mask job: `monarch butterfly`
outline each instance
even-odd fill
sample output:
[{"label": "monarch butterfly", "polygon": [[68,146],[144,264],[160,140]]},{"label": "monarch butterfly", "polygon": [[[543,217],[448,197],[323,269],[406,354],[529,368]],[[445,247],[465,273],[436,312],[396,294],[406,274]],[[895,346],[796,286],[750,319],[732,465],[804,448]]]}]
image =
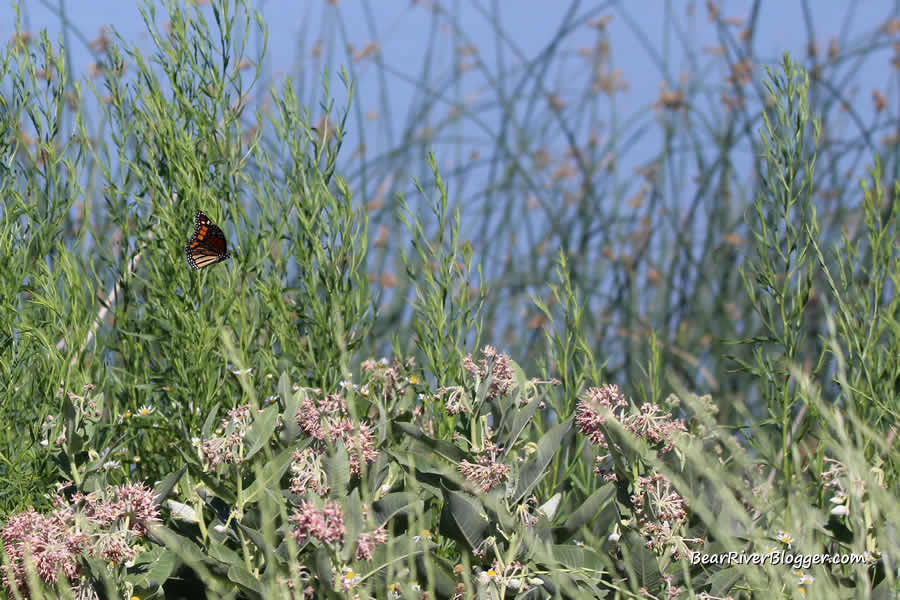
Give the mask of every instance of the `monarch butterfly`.
[{"label": "monarch butterfly", "polygon": [[195,227],[193,236],[185,247],[187,262],[192,269],[199,269],[222,261],[230,257],[227,251],[227,243],[223,231],[216,225],[201,211],[197,211],[195,215]]}]

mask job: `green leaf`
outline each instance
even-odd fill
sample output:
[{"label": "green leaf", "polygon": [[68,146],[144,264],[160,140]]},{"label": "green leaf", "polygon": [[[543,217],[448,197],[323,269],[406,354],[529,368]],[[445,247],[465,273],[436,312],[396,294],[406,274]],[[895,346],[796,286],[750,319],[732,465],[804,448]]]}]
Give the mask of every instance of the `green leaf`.
[{"label": "green leaf", "polygon": [[151,550],[139,554],[135,557],[134,564],[125,579],[137,587],[148,590],[154,591],[169,579],[177,563],[177,559],[174,553],[164,547],[156,547]]},{"label": "green leaf", "polygon": [[282,477],[290,466],[293,454],[293,449],[289,448],[278,453],[265,463],[260,470],[261,474],[246,490],[243,499],[244,504],[255,501],[258,495],[265,491],[269,491],[280,496],[280,482]]},{"label": "green leaf", "polygon": [[274,404],[263,409],[262,413],[257,413],[250,428],[247,433],[246,439],[251,441],[250,447],[245,456],[245,460],[249,459],[262,449],[271,439],[276,427],[278,416],[278,407]]},{"label": "green leaf", "polygon": [[526,405],[513,410],[514,415],[509,434],[503,442],[504,449],[501,458],[506,456],[512,448],[526,426],[533,417],[540,403],[539,398],[535,397]]},{"label": "green leaf", "polygon": [[439,440],[431,438],[425,434],[418,428],[408,423],[398,422],[393,425],[408,434],[412,438],[422,443],[437,454],[457,464],[466,457],[461,449],[455,445],[444,440]]},{"label": "green leaf", "polygon": [[[559,528],[560,535],[563,539],[567,539],[576,533],[594,518],[600,510],[607,506],[611,507],[611,519],[616,517],[614,500],[616,492],[615,484],[607,483],[596,490],[576,509],[570,514],[561,528]],[[602,533],[607,531],[606,525],[600,524],[595,530]]]},{"label": "green leaf", "polygon": [[643,538],[632,530],[623,537],[621,546],[624,554],[641,587],[651,590],[657,590],[663,581],[656,555],[647,547]]},{"label": "green leaf", "polygon": [[409,510],[411,504],[421,504],[421,500],[411,493],[405,492],[399,492],[386,495],[385,497],[372,503],[373,515],[373,519],[376,525],[382,525],[394,516],[401,513],[407,514],[415,512]]},{"label": "green leaf", "polygon": [[446,491],[444,495],[445,499],[440,518],[440,530],[443,535],[467,544],[470,549],[475,549],[482,543],[491,524],[481,503],[476,499],[470,498],[462,492]]},{"label": "green leaf", "polygon": [[283,428],[280,433],[281,439],[284,443],[288,444],[297,439],[300,435],[300,429],[297,423],[296,418],[299,403],[298,396],[292,392],[290,381],[286,372],[283,371],[279,379],[278,390],[285,408],[283,414]]},{"label": "green leaf", "polygon": [[230,565],[242,564],[242,558],[237,552],[220,543],[212,543],[208,545],[208,550],[209,556],[225,564]]},{"label": "green leaf", "polygon": [[729,595],[730,591],[738,581],[740,581],[743,577],[741,570],[735,567],[728,567],[715,571],[709,579],[711,585],[710,590],[710,594],[717,597],[725,597]]},{"label": "green leaf", "polygon": [[343,504],[344,514],[344,543],[341,554],[341,559],[345,562],[350,562],[354,555],[356,548],[356,543],[360,534],[364,531],[365,525],[363,517],[362,504],[360,500],[358,487],[354,489]]},{"label": "green leaf", "polygon": [[567,569],[576,570],[586,570],[593,571],[599,574],[603,572],[603,559],[595,550],[572,544],[560,544],[551,546],[552,555],[554,560]]},{"label": "green leaf", "polygon": [[154,487],[155,498],[156,504],[161,504],[169,495],[177,483],[187,470],[186,466],[172,473],[167,476]]},{"label": "green leaf", "polygon": [[258,579],[256,578],[242,566],[237,564],[233,564],[228,568],[227,575],[229,580],[241,586],[244,592],[255,592],[254,597],[262,598],[263,589]]},{"label": "green leaf", "polygon": [[167,502],[171,517],[177,520],[184,521],[190,523],[198,523],[199,519],[196,511],[192,506],[169,499]]},{"label": "green leaf", "polygon": [[539,441],[535,457],[520,470],[516,488],[510,499],[512,504],[516,504],[535,487],[543,476],[546,468],[553,459],[562,441],[571,428],[572,420],[571,418],[551,428]]},{"label": "green leaf", "polygon": [[209,439],[215,427],[218,410],[220,403],[217,402],[210,410],[205,420],[201,430],[201,438],[205,440]]},{"label": "green leaf", "polygon": [[350,468],[349,459],[346,447],[342,441],[338,441],[331,453],[322,459],[323,464],[326,474],[329,487],[333,493],[343,497],[348,487],[350,482]]}]

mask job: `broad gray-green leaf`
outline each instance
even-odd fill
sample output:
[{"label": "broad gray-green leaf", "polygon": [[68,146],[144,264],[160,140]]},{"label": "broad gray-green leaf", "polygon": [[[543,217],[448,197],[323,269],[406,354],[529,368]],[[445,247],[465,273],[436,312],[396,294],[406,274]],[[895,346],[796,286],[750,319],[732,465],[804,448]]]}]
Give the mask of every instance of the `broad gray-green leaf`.
[{"label": "broad gray-green leaf", "polygon": [[650,590],[655,590],[661,585],[662,577],[656,555],[646,546],[645,541],[640,535],[632,531],[623,538],[624,543],[620,545],[624,554],[637,578],[640,586]]},{"label": "broad gray-green leaf", "polygon": [[561,502],[562,494],[558,492],[547,501],[539,507],[540,512],[546,515],[547,519],[552,521]]},{"label": "broad gray-green leaf", "polygon": [[[606,483],[592,493],[578,508],[571,512],[560,530],[560,536],[565,539],[573,535],[594,518],[600,510],[607,506],[611,506],[611,518],[616,516],[615,506],[612,502],[615,496],[616,490],[614,484]],[[601,525],[597,531],[606,532],[606,526]]]},{"label": "broad gray-green leaf", "polygon": [[218,401],[210,410],[205,420],[201,430],[201,437],[205,440],[210,438],[216,424],[217,415],[220,404]]},{"label": "broad gray-green leaf", "polygon": [[444,535],[463,542],[471,549],[477,548],[483,540],[491,524],[480,502],[460,492],[446,491],[444,494],[445,500],[440,518],[440,530]]},{"label": "broad gray-green leaf", "polygon": [[401,430],[414,439],[420,442],[442,457],[455,463],[459,463],[466,456],[460,448],[453,444],[444,440],[439,440],[431,438],[425,434],[418,428],[408,423],[398,422],[393,426]]},{"label": "broad gray-green leaf", "polygon": [[411,504],[418,504],[422,502],[412,494],[405,492],[399,492],[386,495],[385,497],[372,503],[373,515],[374,522],[378,525],[382,525],[398,513],[408,513]]},{"label": "broad gray-green leaf", "polygon": [[323,464],[327,479],[328,485],[333,492],[341,497],[345,493],[350,481],[350,470],[349,459],[346,447],[343,442],[339,440],[335,445],[333,451],[328,455],[323,458]]},{"label": "broad gray-green leaf", "polygon": [[247,433],[246,439],[250,440],[251,444],[245,456],[244,460],[248,460],[263,448],[271,439],[276,427],[278,415],[278,405],[270,405],[254,416],[253,422]]},{"label": "broad gray-green leaf", "polygon": [[362,504],[360,500],[358,488],[354,488],[350,495],[343,504],[344,522],[344,536],[343,547],[341,553],[341,559],[345,562],[350,562],[354,555],[358,538],[363,531],[365,526],[362,510]]},{"label": "broad gray-green leaf", "polygon": [[711,576],[709,580],[711,585],[710,590],[710,594],[719,597],[725,597],[729,595],[730,591],[738,581],[740,581],[743,577],[741,570],[735,567],[729,567],[715,571]]},{"label": "broad gray-green leaf", "polygon": [[279,379],[278,390],[285,408],[283,415],[283,423],[284,427],[281,433],[282,442],[291,443],[299,437],[300,433],[300,428],[296,421],[296,416],[299,404],[298,396],[292,392],[290,381],[285,371],[282,373]]},{"label": "broad gray-green leaf", "polygon": [[167,502],[171,516],[178,520],[196,524],[199,520],[196,511],[192,506],[169,499]]},{"label": "broad gray-green leaf", "polygon": [[135,558],[133,572],[126,576],[126,580],[138,587],[146,589],[155,590],[167,581],[174,569],[177,562],[177,558],[174,553],[164,547],[156,547],[151,550],[140,554]]},{"label": "broad gray-green leaf", "polygon": [[186,471],[187,467],[186,466],[167,476],[154,487],[155,499],[156,503],[160,504],[163,500],[167,498],[177,483]]},{"label": "broad gray-green leaf", "polygon": [[522,432],[534,415],[540,403],[539,398],[535,397],[526,405],[519,408],[512,409],[514,415],[508,436],[503,441],[504,450],[500,457],[505,457],[508,452],[512,449]]},{"label": "broad gray-green leaf", "polygon": [[603,561],[601,557],[598,553],[591,549],[572,544],[560,544],[551,546],[553,559],[568,570],[589,570],[599,573],[603,571]]},{"label": "broad gray-green leaf", "polygon": [[572,418],[555,426],[545,433],[539,440],[535,457],[520,470],[516,489],[511,498],[511,503],[516,504],[536,486],[545,473],[545,469],[553,459],[562,441],[571,428]]},{"label": "broad gray-green leaf", "polygon": [[259,580],[255,577],[241,565],[233,564],[229,568],[227,574],[229,580],[241,586],[245,593],[251,592],[255,592],[255,597],[262,598],[262,594],[263,590]]},{"label": "broad gray-green leaf", "polygon": [[261,494],[264,489],[277,493],[280,497],[280,480],[291,464],[293,449],[287,448],[276,455],[266,462],[259,471],[260,474],[247,489],[245,493],[244,500],[245,504],[256,500],[257,495]]}]

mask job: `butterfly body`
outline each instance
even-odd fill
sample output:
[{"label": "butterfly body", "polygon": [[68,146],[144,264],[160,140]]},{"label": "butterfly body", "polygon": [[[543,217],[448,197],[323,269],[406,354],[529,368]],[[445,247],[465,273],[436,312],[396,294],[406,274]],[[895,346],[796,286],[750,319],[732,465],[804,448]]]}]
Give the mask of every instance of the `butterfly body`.
[{"label": "butterfly body", "polygon": [[192,269],[200,269],[225,260],[230,257],[227,250],[227,241],[221,229],[216,225],[201,211],[197,211],[195,215],[195,227],[193,236],[185,247],[187,262]]}]

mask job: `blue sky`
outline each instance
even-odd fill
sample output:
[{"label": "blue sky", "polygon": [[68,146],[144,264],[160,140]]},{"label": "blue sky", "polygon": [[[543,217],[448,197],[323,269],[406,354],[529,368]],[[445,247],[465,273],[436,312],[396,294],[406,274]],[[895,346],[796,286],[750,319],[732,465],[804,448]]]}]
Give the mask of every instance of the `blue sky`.
[{"label": "blue sky", "polygon": [[[526,57],[534,57],[549,45],[569,10],[581,15],[611,16],[608,26],[613,65],[623,73],[629,87],[620,96],[624,120],[630,112],[646,111],[656,101],[663,79],[676,86],[682,73],[714,64],[710,57],[686,55],[680,35],[693,41],[695,47],[710,48],[722,42],[718,32],[708,20],[706,2],[549,2],[545,0],[481,1],[459,0],[445,3],[464,36],[477,46],[487,65],[494,65],[497,32],[491,19],[498,14],[509,45],[515,45]],[[249,5],[260,11],[269,29],[268,73],[275,82],[285,73],[295,73],[317,38],[342,50],[348,40],[358,49],[376,39],[385,60],[392,112],[403,115],[417,89],[407,79],[419,77],[424,50],[433,34],[427,1],[392,0],[327,2],[323,0],[256,0]],[[858,42],[892,14],[898,14],[895,2],[841,2],[815,3],[761,1],[754,54],[777,61],[786,49],[799,58],[805,54],[806,26],[810,21],[824,53],[831,35]],[[149,48],[150,43],[138,11],[144,3],[113,0],[68,1],[26,0],[21,3],[26,27],[34,32],[46,27],[54,40],[64,17],[88,39],[94,39],[103,25],[112,25],[127,39]],[[871,89],[880,88],[891,98],[895,95],[885,76],[885,61],[869,61],[854,72],[860,87],[861,110],[869,112]],[[379,107],[378,68],[366,61],[356,65],[357,96],[365,114]],[[566,51],[573,53],[594,43],[595,32],[583,26],[565,39]],[[754,2],[747,1],[719,3],[721,14],[746,21]],[[83,40],[73,39],[69,42],[76,69],[84,73],[91,59]],[[8,39],[14,28],[13,11],[0,12],[0,37]],[[574,76],[573,67],[561,67],[556,79],[562,86]],[[446,29],[436,34],[446,38],[445,55],[460,41],[451,39]],[[345,53],[339,52],[334,68],[347,61]],[[477,78],[473,78],[471,93],[478,92]],[[803,13],[804,5],[813,7],[813,13]]]}]

